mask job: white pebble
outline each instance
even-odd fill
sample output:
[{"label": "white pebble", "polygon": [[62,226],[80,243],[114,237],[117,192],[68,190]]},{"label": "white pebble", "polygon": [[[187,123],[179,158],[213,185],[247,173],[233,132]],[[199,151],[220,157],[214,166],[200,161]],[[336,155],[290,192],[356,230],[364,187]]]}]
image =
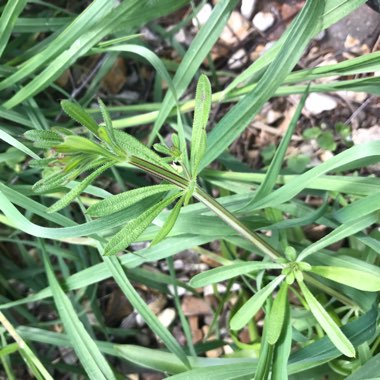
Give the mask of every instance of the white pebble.
[{"label": "white pebble", "polygon": [[208,20],[212,12],[212,6],[208,3],[206,3],[200,10],[196,16],[192,20],[192,24],[196,27],[200,27],[204,25]]},{"label": "white pebble", "polygon": [[170,324],[174,321],[176,314],[175,310],[172,308],[168,308],[164,310],[158,315],[158,317],[159,321],[166,327],[170,326]]},{"label": "white pebble", "polygon": [[230,57],[228,61],[228,65],[230,69],[236,69],[240,68],[246,63],[247,59],[246,51],[243,49],[239,49]]},{"label": "white pebble", "polygon": [[252,21],[253,24],[256,29],[262,32],[264,32],[269,29],[273,25],[275,21],[275,17],[272,13],[268,12],[258,12],[254,17]]},{"label": "white pebble", "polygon": [[256,0],[242,0],[242,2],[240,10],[241,14],[247,19],[250,19],[254,10],[256,4]]},{"label": "white pebble", "polygon": [[336,108],[337,106],[337,102],[333,97],[323,94],[313,93],[308,96],[308,97],[305,104],[305,108],[310,112],[315,115],[321,114],[322,112],[326,111],[330,111]]}]

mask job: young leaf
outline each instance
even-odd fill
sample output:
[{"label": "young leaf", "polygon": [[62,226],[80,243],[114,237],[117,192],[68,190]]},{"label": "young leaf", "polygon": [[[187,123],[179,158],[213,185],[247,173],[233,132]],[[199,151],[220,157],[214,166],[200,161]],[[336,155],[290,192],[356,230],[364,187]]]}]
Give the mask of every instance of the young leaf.
[{"label": "young leaf", "polygon": [[339,328],[334,321],[323,307],[313,295],[304,283],[304,282],[298,280],[298,283],[307,303],[310,308],[310,310],[325,332],[337,349],[345,355],[349,357],[355,357],[355,349],[352,344]]},{"label": "young leaf", "polygon": [[192,130],[191,149],[191,163],[192,177],[195,178],[198,172],[199,164],[203,157],[206,150],[206,142],[207,138],[206,133],[206,128],[211,107],[211,85],[206,75],[202,74],[199,79],[197,85],[195,101],[194,117]]},{"label": "young leaf", "polygon": [[173,227],[177,219],[184,201],[184,194],[178,201],[170,213],[164,224],[159,232],[155,237],[150,245],[154,245],[158,243],[166,237],[169,233]]},{"label": "young leaf", "polygon": [[38,130],[29,130],[24,133],[24,137],[29,140],[33,141],[33,145],[39,148],[44,148],[44,149],[53,147],[63,142],[63,138],[57,133],[52,131]]},{"label": "young leaf", "polygon": [[153,195],[173,190],[179,190],[175,185],[167,184],[161,184],[163,185],[158,185],[143,187],[112,196],[101,201],[91,206],[86,212],[89,216],[94,217],[99,217],[108,215],[114,213],[130,206],[144,199]]},{"label": "young leaf", "polygon": [[62,153],[82,153],[80,152],[91,153],[111,158],[115,158],[113,155],[101,146],[88,139],[81,136],[68,136],[64,138],[64,142],[56,146],[55,147],[56,151]]},{"label": "young leaf", "polygon": [[66,332],[79,359],[90,379],[102,379],[106,380],[111,379],[116,379],[112,370],[94,341],[90,336],[79,319],[77,313],[74,309],[69,299],[62,289],[55,276],[46,251],[43,248],[43,257],[48,280],[56,306]]},{"label": "young leaf", "polygon": [[247,301],[236,313],[232,318],[230,322],[230,326],[232,330],[238,330],[244,327],[249,321],[258,311],[277,286],[284,280],[285,276],[281,275],[276,278],[260,290]]},{"label": "young leaf", "polygon": [[202,273],[198,274],[191,279],[190,284],[192,287],[197,288],[203,287],[207,285],[216,283],[242,275],[258,271],[265,269],[281,269],[284,267],[280,264],[273,263],[255,262],[246,262],[238,261],[228,265],[224,266],[215,268]]},{"label": "young leaf", "polygon": [[124,132],[118,130],[114,130],[115,139],[117,143],[127,154],[135,156],[146,160],[157,165],[159,165],[172,172],[174,172],[174,170],[170,165],[163,163],[162,158],[152,150],[150,149],[134,137]]},{"label": "young leaf", "polygon": [[[54,189],[65,184],[71,179],[73,178],[73,173],[69,173],[55,172],[38,181],[34,184],[32,188],[34,192],[39,193],[41,193],[49,191],[49,190]],[[80,173],[75,173],[78,174]]]},{"label": "young leaf", "polygon": [[166,199],[163,200],[154,206],[150,208],[144,212],[136,218],[131,221],[115,235],[109,241],[105,248],[105,255],[108,256],[113,255],[119,252],[128,247],[131,243],[137,239],[140,234],[144,231],[159,214],[162,210],[173,202],[177,198],[179,194],[176,194]]},{"label": "young leaf", "polygon": [[48,208],[47,212],[52,213],[57,211],[67,206],[74,199],[82,193],[86,188],[89,185],[103,172],[115,164],[115,162],[110,162],[100,167],[92,173],[86,177],[83,181],[79,183],[54,204]]},{"label": "young leaf", "polygon": [[94,119],[78,104],[71,102],[68,100],[61,100],[61,106],[65,113],[77,122],[88,129],[97,136],[98,133],[98,125]]},{"label": "young leaf", "polygon": [[376,275],[363,271],[341,267],[327,266],[314,266],[311,268],[311,272],[328,279],[357,289],[365,291],[374,292],[380,291],[380,275]]},{"label": "young leaf", "polygon": [[[106,133],[107,143],[108,143],[112,146],[121,149],[118,145],[116,140],[115,138],[114,129],[112,124],[112,120],[107,108],[103,102],[99,97],[98,100],[100,110],[106,127],[100,126],[98,130],[99,136],[101,138],[102,138],[102,134]],[[103,138],[104,139],[105,135]]]},{"label": "young leaf", "polygon": [[288,286],[287,282],[283,282],[277,295],[274,301],[269,315],[268,326],[267,338],[270,345],[274,345],[278,340],[281,334],[283,326],[287,304]]}]

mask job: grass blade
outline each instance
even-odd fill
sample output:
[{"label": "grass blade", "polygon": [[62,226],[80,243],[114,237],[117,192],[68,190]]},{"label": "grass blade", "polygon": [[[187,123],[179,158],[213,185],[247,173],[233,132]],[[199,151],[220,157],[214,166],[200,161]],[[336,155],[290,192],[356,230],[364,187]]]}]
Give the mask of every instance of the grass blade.
[{"label": "grass blade", "polygon": [[96,344],[85,329],[70,301],[60,286],[54,274],[47,252],[43,248],[43,257],[49,284],[52,290],[53,297],[60,317],[74,349],[79,359],[90,379],[98,380],[102,379],[107,380],[112,379],[116,379],[110,367]]},{"label": "grass blade", "polygon": [[5,132],[0,129],[0,139],[11,145],[21,151],[33,158],[33,159],[38,160],[41,158],[26,146],[12,136]]},{"label": "grass blade", "polygon": [[0,20],[0,58],[4,50],[10,37],[13,28],[19,15],[27,4],[28,0],[14,0],[10,1],[7,1],[1,15]]},{"label": "grass blade", "polygon": [[351,169],[356,167],[378,162],[380,157],[380,141],[373,141],[368,143],[357,145],[350,148],[335,156],[323,163],[301,175],[295,177],[284,186],[268,195],[259,201],[245,208],[245,212],[249,212],[255,209],[259,209],[267,207],[275,207],[290,200],[300,192],[308,187],[308,185],[327,172],[340,171]]},{"label": "grass blade", "polygon": [[211,132],[208,139],[208,149],[205,157],[201,164],[201,169],[209,164],[221,154],[242,132],[268,99],[272,96],[296,64],[313,35],[324,9],[324,2],[317,0],[309,0],[305,5],[290,30],[285,44],[258,83],[254,90],[247,95],[232,108],[221,120]]},{"label": "grass blade", "polygon": [[220,267],[218,267],[196,275],[192,278],[190,282],[190,286],[197,288],[203,287],[207,285],[216,283],[242,275],[266,269],[281,269],[284,267],[280,264],[259,262],[234,262],[232,264]]},{"label": "grass blade", "polygon": [[[228,20],[230,14],[238,0],[221,0],[216,5],[207,23],[203,26],[190,45],[173,79],[173,84],[176,90],[177,96],[180,98],[193,78],[197,71],[221,33]],[[163,101],[148,142],[150,146],[168,116],[175,105],[175,100],[171,93],[167,93]]]},{"label": "grass blade", "polygon": [[275,185],[276,181],[281,169],[288,146],[291,140],[293,134],[297,125],[298,120],[301,115],[304,105],[308,95],[308,87],[305,93],[299,103],[286,132],[279,145],[269,167],[268,167],[266,176],[265,176],[264,180],[256,191],[252,202],[257,201],[261,199],[270,193]]}]

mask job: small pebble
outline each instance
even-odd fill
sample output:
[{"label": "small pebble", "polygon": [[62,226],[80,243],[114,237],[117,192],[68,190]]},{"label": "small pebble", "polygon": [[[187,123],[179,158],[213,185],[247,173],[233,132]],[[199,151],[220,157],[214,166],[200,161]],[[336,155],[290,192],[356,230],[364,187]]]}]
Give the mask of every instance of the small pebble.
[{"label": "small pebble", "polygon": [[168,309],[164,309],[158,316],[159,321],[166,327],[169,327],[174,320],[176,316],[176,313],[174,309],[172,308],[166,308]]},{"label": "small pebble", "polygon": [[275,21],[275,17],[272,13],[268,12],[258,12],[254,17],[252,21],[254,27],[258,30],[262,32],[264,32],[269,29],[273,25]]},{"label": "small pebble", "polygon": [[206,3],[200,10],[196,16],[192,20],[192,24],[196,27],[200,27],[206,24],[212,12],[212,6],[208,3]]},{"label": "small pebble", "polygon": [[337,102],[333,97],[323,94],[313,93],[308,96],[308,97],[305,104],[305,108],[311,113],[314,115],[316,115],[320,114],[325,111],[330,111],[336,108],[337,106]]},{"label": "small pebble", "polygon": [[240,9],[241,14],[247,19],[250,19],[252,15],[257,1],[255,0],[242,0],[242,1]]},{"label": "small pebble", "polygon": [[240,68],[246,63],[247,59],[246,51],[243,49],[239,49],[230,57],[228,61],[228,65],[230,69],[236,69]]}]

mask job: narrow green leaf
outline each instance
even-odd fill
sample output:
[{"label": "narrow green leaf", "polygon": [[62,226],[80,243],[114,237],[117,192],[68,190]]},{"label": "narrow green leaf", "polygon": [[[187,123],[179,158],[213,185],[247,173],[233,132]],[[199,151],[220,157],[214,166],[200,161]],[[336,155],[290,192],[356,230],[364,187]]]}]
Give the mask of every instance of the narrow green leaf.
[{"label": "narrow green leaf", "polygon": [[126,44],[124,45],[109,46],[98,50],[105,51],[117,51],[131,53],[135,54],[141,57],[149,62],[154,68],[163,80],[167,82],[169,90],[170,90],[176,103],[178,100],[175,88],[172,79],[167,70],[164,64],[161,60],[155,53],[143,46],[130,44]]},{"label": "narrow green leaf", "polygon": [[[369,164],[369,161],[374,163],[379,161],[380,155],[380,141],[372,141],[367,143],[354,146],[333,157],[325,162],[309,170],[304,174],[294,177],[282,187],[274,191],[261,200],[246,208],[245,212],[267,207],[273,207],[286,202],[291,199],[313,182],[319,177],[328,172],[347,170],[349,164],[351,169]],[[342,184],[341,188],[343,192],[345,186]]]},{"label": "narrow green leaf", "polygon": [[320,22],[324,7],[324,2],[317,0],[309,0],[297,16],[296,20],[290,29],[285,43],[275,58],[259,81],[254,89],[234,106],[219,122],[210,133],[208,137],[208,148],[205,156],[199,168],[203,169],[227,149],[230,144],[240,135],[269,98],[274,95],[276,91],[296,64],[313,35],[315,30]]},{"label": "narrow green leaf", "polygon": [[379,379],[380,357],[380,353],[378,353],[366,362],[360,367],[356,370],[351,375],[346,378],[346,380],[375,380]]},{"label": "narrow green leaf", "polygon": [[18,16],[22,11],[27,4],[28,0],[14,0],[10,1],[7,1],[3,9],[2,8],[2,13],[0,19],[0,58],[4,50],[11,35],[14,26],[17,20]]},{"label": "narrow green leaf", "polygon": [[144,199],[153,195],[178,189],[175,185],[167,184],[162,184],[151,186],[143,187],[112,196],[101,201],[93,205],[88,209],[86,213],[90,216],[95,217],[105,216],[114,213],[130,206]]},{"label": "narrow green leaf", "polygon": [[280,289],[273,303],[269,316],[267,337],[269,345],[274,345],[278,340],[281,334],[285,317],[285,314],[287,306],[288,298],[288,284],[285,282],[283,282],[280,287]]},{"label": "narrow green leaf", "polygon": [[129,246],[151,223],[159,214],[162,210],[173,202],[177,198],[179,194],[176,194],[166,199],[163,200],[156,205],[150,208],[134,219],[121,229],[117,234],[112,237],[108,243],[105,248],[105,255],[108,256],[113,255],[121,251]]},{"label": "narrow green leaf", "polygon": [[283,326],[284,324],[283,330],[276,344],[275,349],[272,367],[272,375],[271,380],[288,380],[289,376],[288,369],[288,362],[292,347],[292,326],[290,316],[290,307],[288,301],[285,306],[286,307]]},{"label": "narrow green leaf", "polygon": [[116,379],[111,368],[100,351],[97,345],[92,339],[84,327],[72,305],[69,299],[60,286],[54,274],[47,252],[43,249],[43,257],[49,284],[52,290],[53,297],[60,317],[74,349],[79,359],[90,379],[97,380],[105,379],[103,380]]},{"label": "narrow green leaf", "polygon": [[47,212],[52,213],[57,211],[65,207],[71,203],[71,201],[81,194],[86,188],[89,185],[102,173],[109,168],[113,166],[116,162],[111,162],[102,166],[97,169],[92,173],[86,177],[83,181],[79,183],[55,203],[48,208]]},{"label": "narrow green leaf", "polygon": [[[320,18],[320,22],[316,24],[316,28],[314,31],[314,36],[316,35],[353,11],[361,5],[365,3],[366,0],[353,0],[349,1],[345,0],[324,0],[324,11]],[[224,92],[227,93],[231,91],[241,83],[248,80],[259,73],[269,64],[275,59],[283,45],[286,45],[288,36],[293,26],[293,23],[282,36],[271,48],[269,51],[254,62],[243,72],[234,79]],[[306,78],[304,76],[299,80],[309,80],[313,78]],[[312,68],[313,71],[319,68]],[[293,73],[289,75],[295,74]]]},{"label": "narrow green leaf", "polygon": [[[109,113],[107,108],[104,103],[99,97],[98,99],[99,106],[105,125],[105,129],[107,133],[107,136],[110,141],[106,141],[109,143],[114,143],[112,144],[117,145],[117,143],[115,139],[113,126],[111,117]],[[98,131],[100,138],[102,138],[101,133],[101,126],[98,130]]]},{"label": "narrow green leaf", "polygon": [[98,125],[94,119],[78,104],[72,102],[68,100],[61,100],[61,106],[65,113],[72,118],[72,119],[88,129],[96,135],[97,135],[98,131]]},{"label": "narrow green leaf", "polygon": [[43,178],[35,183],[32,188],[34,192],[39,193],[47,192],[58,187],[66,184],[72,177],[72,173],[53,172],[53,173]]},{"label": "narrow green leaf", "polygon": [[39,157],[39,156],[19,141],[12,136],[5,132],[0,129],[0,140],[2,140],[28,155],[34,159],[37,160],[41,159]]},{"label": "narrow green leaf", "polygon": [[299,256],[297,261],[303,260],[310,255],[317,252],[322,249],[330,245],[347,237],[352,236],[357,233],[363,230],[373,224],[378,222],[378,218],[377,212],[372,213],[363,217],[359,217],[353,222],[346,223],[341,225],[328,234],[322,238],[311,244],[301,252]]},{"label": "narrow green leaf", "polygon": [[203,157],[206,150],[206,128],[211,108],[211,85],[206,75],[202,74],[198,81],[196,90],[194,114],[192,130],[191,147],[191,163],[192,177],[195,178],[198,172],[198,168],[201,160]]},{"label": "narrow green leaf", "polygon": [[275,185],[276,181],[281,169],[285,156],[289,143],[297,125],[298,120],[301,114],[306,100],[308,95],[309,86],[300,101],[294,114],[284,136],[283,137],[279,146],[276,151],[276,152],[268,169],[264,180],[256,191],[253,200],[252,198],[252,203],[261,199],[270,193]]},{"label": "narrow green leaf", "polygon": [[[21,67],[11,75],[6,77],[0,84],[0,91],[11,86],[25,78],[36,70],[43,66],[53,58],[63,51],[64,51],[86,31],[92,27],[102,19],[109,10],[109,0],[94,0],[90,5],[73,20],[67,27],[62,30],[58,36],[42,50],[23,63]],[[42,30],[40,24],[38,31]],[[15,2],[9,1],[10,5]]]},{"label": "narrow green leaf", "polygon": [[232,330],[238,330],[244,327],[253,317],[259,310],[267,299],[272,293],[277,286],[284,280],[285,276],[281,275],[276,278],[260,290],[247,301],[235,314],[230,321],[230,326]]},{"label": "narrow green leaf", "polygon": [[380,276],[375,275],[367,272],[348,268],[331,266],[312,266],[311,272],[336,282],[361,290],[365,291],[374,292],[380,291]]},{"label": "narrow green leaf", "polygon": [[305,282],[297,280],[299,285],[307,303],[309,306],[312,313],[323,329],[332,342],[340,352],[349,357],[355,357],[355,349],[352,344],[339,328],[334,321],[323,307],[313,295],[304,283]]},{"label": "narrow green leaf", "polygon": [[[177,96],[181,97],[214,44],[217,40],[227,22],[232,11],[237,4],[237,0],[220,0],[215,6],[207,22],[195,36],[173,78],[173,84],[176,90]],[[148,142],[150,146],[175,104],[175,100],[171,92],[167,92],[163,101]]]},{"label": "narrow green leaf", "polygon": [[197,288],[203,287],[207,285],[216,283],[242,275],[267,269],[281,269],[284,267],[280,264],[278,264],[267,262],[242,262],[238,261],[226,266],[218,267],[196,275],[190,280],[190,286]]},{"label": "narrow green leaf", "polygon": [[155,237],[150,245],[154,245],[158,243],[164,239],[169,233],[172,229],[178,217],[184,201],[184,196],[182,196],[171,211],[164,224],[161,228],[159,232]]}]

